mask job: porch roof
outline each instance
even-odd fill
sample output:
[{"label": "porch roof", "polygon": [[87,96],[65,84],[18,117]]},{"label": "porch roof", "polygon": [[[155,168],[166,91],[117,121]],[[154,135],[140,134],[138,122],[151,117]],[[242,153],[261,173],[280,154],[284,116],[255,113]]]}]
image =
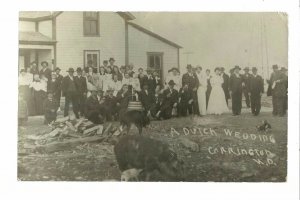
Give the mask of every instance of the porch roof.
[{"label": "porch roof", "polygon": [[56,42],[56,40],[54,40],[51,38],[42,34],[39,32],[33,32],[27,31],[29,32],[19,31],[19,43],[22,44],[49,44],[47,45],[55,44]]}]

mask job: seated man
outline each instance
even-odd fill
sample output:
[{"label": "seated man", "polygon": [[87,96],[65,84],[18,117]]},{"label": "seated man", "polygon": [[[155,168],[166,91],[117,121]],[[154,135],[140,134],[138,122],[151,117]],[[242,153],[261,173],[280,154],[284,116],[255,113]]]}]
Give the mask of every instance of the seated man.
[{"label": "seated man", "polygon": [[117,97],[114,96],[114,91],[110,89],[107,90],[108,95],[107,95],[104,103],[107,111],[106,114],[106,119],[109,121],[113,120],[117,120],[118,118],[118,113],[120,109],[120,103],[118,101]]},{"label": "seated man", "polygon": [[54,121],[55,121],[57,116],[57,112],[59,105],[57,101],[55,99],[54,101],[53,95],[52,93],[48,93],[47,98],[43,103],[44,117],[44,124],[49,124]]},{"label": "seated man", "polygon": [[[192,105],[193,99],[192,95],[188,90],[188,86],[187,84],[182,88],[180,88],[179,92],[178,109],[178,114],[181,116],[187,116],[187,114],[188,110],[192,110]],[[193,113],[188,113],[191,114]]]},{"label": "seated man", "polygon": [[154,96],[153,94],[149,92],[148,87],[148,85],[146,84],[144,84],[141,92],[140,93],[140,100],[146,112],[148,113],[150,110],[151,105],[154,103]]},{"label": "seated man", "polygon": [[99,100],[97,93],[98,94],[96,90],[91,90],[91,95],[87,98],[86,105],[85,114],[87,118],[87,119],[96,124],[103,124],[106,112],[103,105],[103,101]]},{"label": "seated man", "polygon": [[172,117],[172,110],[173,108],[177,108],[178,96],[178,91],[174,89],[175,82],[172,80],[170,80],[168,84],[169,87],[163,92],[163,101],[160,109],[156,116],[158,118],[168,119]]}]

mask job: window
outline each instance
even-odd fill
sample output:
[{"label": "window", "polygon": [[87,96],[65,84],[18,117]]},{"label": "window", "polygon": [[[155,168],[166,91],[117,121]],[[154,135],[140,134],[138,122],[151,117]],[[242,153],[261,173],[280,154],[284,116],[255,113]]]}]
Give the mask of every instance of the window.
[{"label": "window", "polygon": [[84,53],[84,66],[87,67],[99,68],[100,58],[100,51],[98,50],[85,50]]},{"label": "window", "polygon": [[87,36],[99,36],[99,13],[97,12],[84,12],[83,15],[83,23],[84,35]]},{"label": "window", "polygon": [[157,70],[163,69],[162,68],[162,55],[164,54],[160,53],[149,53],[147,54],[148,56],[148,69]]}]

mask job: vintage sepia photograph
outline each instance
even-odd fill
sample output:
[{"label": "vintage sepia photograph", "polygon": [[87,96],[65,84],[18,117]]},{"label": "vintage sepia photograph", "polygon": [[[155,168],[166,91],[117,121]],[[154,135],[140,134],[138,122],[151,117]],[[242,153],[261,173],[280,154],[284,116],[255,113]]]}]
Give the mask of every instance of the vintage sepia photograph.
[{"label": "vintage sepia photograph", "polygon": [[17,177],[18,181],[108,181],[159,182],[287,182],[287,152],[288,74],[288,15],[283,12],[111,12],[101,11],[20,11],[18,18],[19,27],[18,50],[18,140]]}]

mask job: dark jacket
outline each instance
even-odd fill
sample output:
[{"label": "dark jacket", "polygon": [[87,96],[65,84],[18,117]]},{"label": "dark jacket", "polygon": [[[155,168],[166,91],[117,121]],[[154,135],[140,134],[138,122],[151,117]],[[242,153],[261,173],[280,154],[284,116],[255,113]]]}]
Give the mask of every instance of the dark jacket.
[{"label": "dark jacket", "polygon": [[179,103],[183,104],[187,104],[189,100],[190,101],[192,99],[193,99],[192,93],[188,92],[188,90],[184,90],[183,88],[180,88],[178,96],[178,99]]},{"label": "dark jacket", "polygon": [[51,76],[52,78],[51,71],[48,67],[45,69],[41,69],[39,73],[39,75],[44,75],[48,80],[48,82],[51,81]]},{"label": "dark jacket", "polygon": [[64,77],[62,81],[62,91],[64,96],[71,94],[77,94],[78,92],[78,88],[76,80],[75,82],[75,77],[73,77],[73,82],[71,79],[68,75]]},{"label": "dark jacket", "polygon": [[53,83],[52,79],[47,86],[47,88],[48,92],[52,92],[54,97],[60,97],[61,95],[61,83],[60,81],[56,79]]},{"label": "dark jacket", "polygon": [[77,75],[74,79],[77,85],[78,93],[81,94],[86,93],[87,91],[87,85],[86,78],[82,76],[78,77]]},{"label": "dark jacket", "polygon": [[188,89],[191,90],[194,88],[198,88],[197,87],[199,83],[198,82],[197,76],[196,76],[193,72],[191,76],[189,73],[187,73],[183,75],[182,78],[182,86],[186,85],[186,84],[188,85]]},{"label": "dark jacket", "polygon": [[262,77],[259,75],[258,74],[255,78],[255,76],[251,75],[249,83],[249,90],[253,96],[253,93],[255,96],[255,94],[257,95],[264,92],[264,83]]},{"label": "dark jacket", "polygon": [[154,92],[156,87],[156,82],[153,76],[152,75],[149,77],[147,77],[147,82],[149,90],[149,91]]},{"label": "dark jacket", "polygon": [[225,73],[223,73],[223,77],[222,75],[224,81],[222,85],[223,90],[225,94],[226,99],[229,99],[230,98],[229,89],[229,76]]},{"label": "dark jacket", "polygon": [[178,102],[178,91],[174,89],[172,91],[168,88],[169,89],[164,90],[163,95],[163,103],[165,106],[169,106],[173,107],[174,104]]},{"label": "dark jacket", "polygon": [[86,107],[85,111],[87,117],[88,116],[92,113],[98,110],[99,108],[99,103],[98,98],[91,95],[91,96],[88,97],[86,101]]},{"label": "dark jacket", "polygon": [[43,108],[44,112],[48,112],[53,109],[56,111],[54,112],[56,112],[59,106],[58,102],[53,99],[51,102],[48,98],[46,98],[43,103]]},{"label": "dark jacket", "polygon": [[244,85],[243,89],[247,91],[251,90],[250,89],[250,84],[251,74],[247,73],[249,74],[244,74],[243,73],[242,78]]},{"label": "dark jacket", "polygon": [[[143,86],[146,84],[148,84],[148,78],[145,74],[143,77],[140,77],[140,74],[138,77],[140,84],[141,89],[143,89]],[[149,86],[148,87],[149,89]]]},{"label": "dark jacket", "polygon": [[242,92],[242,84],[243,80],[241,74],[238,78],[235,74],[234,72],[230,77],[229,82],[229,87],[231,92],[234,93],[238,92]]},{"label": "dark jacket", "polygon": [[287,76],[283,73],[280,71],[276,71],[271,74],[270,83],[271,87],[275,81],[278,81],[275,86],[271,91],[272,91],[272,95],[275,96],[282,97],[286,96],[287,92]]},{"label": "dark jacket", "polygon": [[146,110],[149,110],[151,106],[154,103],[155,99],[154,101],[154,97],[153,93],[148,90],[148,94],[147,95],[145,90],[142,90],[140,93],[139,97],[140,97],[141,102],[143,106]]}]

